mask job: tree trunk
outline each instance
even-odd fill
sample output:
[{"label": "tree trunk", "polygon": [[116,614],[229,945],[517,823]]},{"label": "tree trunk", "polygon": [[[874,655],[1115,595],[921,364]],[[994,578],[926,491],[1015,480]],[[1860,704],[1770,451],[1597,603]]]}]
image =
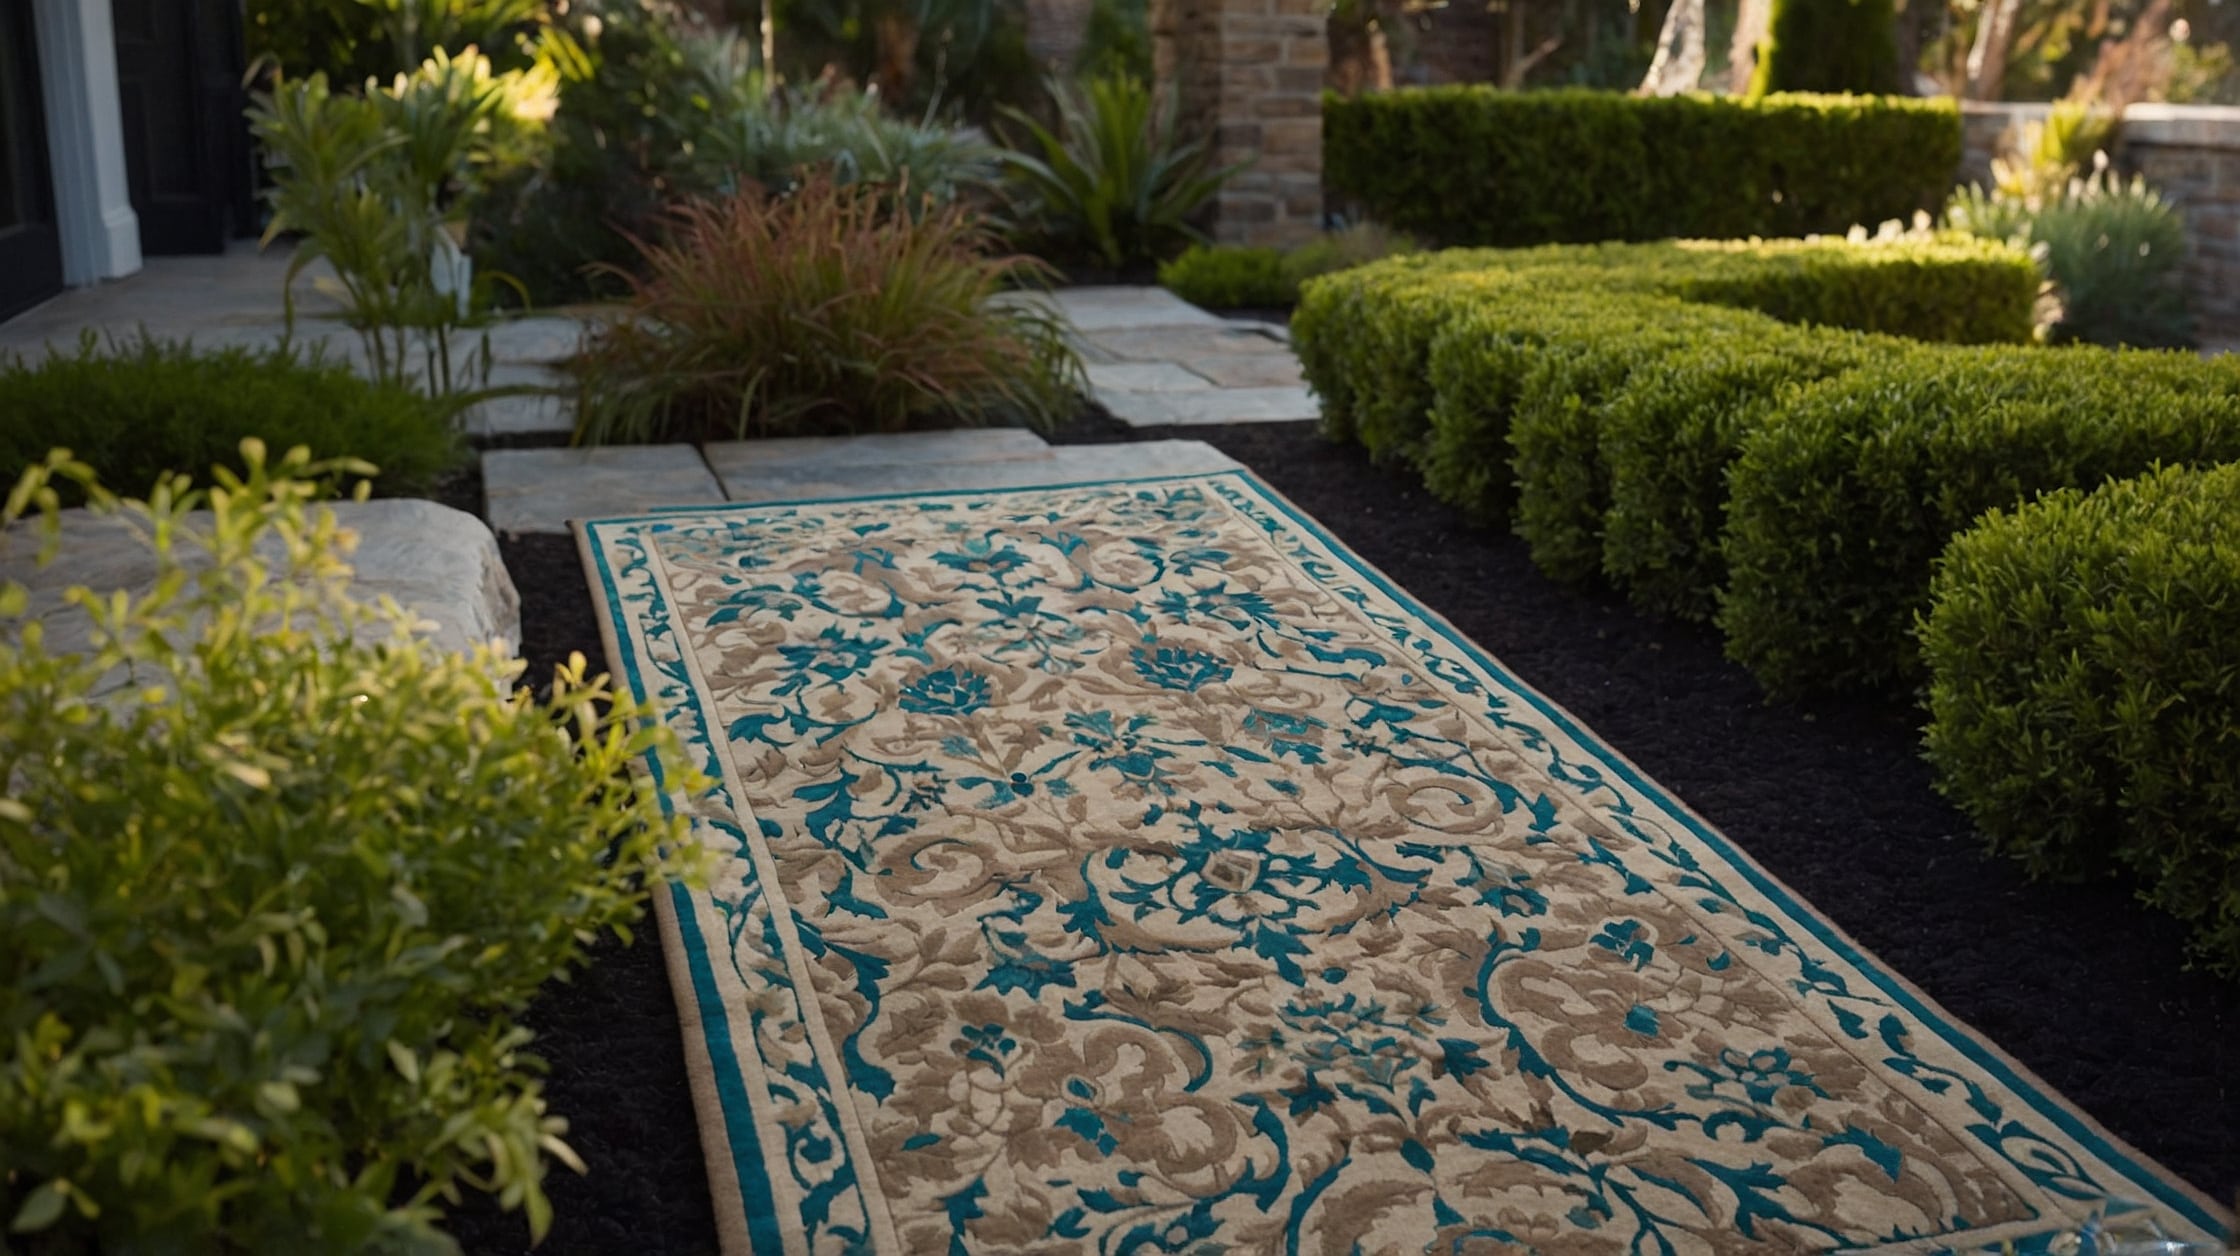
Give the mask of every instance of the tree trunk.
[{"label": "tree trunk", "polygon": [[1739,0],[1737,20],[1730,47],[1727,90],[1730,94],[1741,95],[1747,93],[1760,46],[1766,37],[1770,15],[1770,0]]},{"label": "tree trunk", "polygon": [[2019,0],[1984,0],[1966,67],[1966,99],[1997,101],[2002,96],[2004,76],[2019,8]]},{"label": "tree trunk", "polygon": [[1656,53],[1639,91],[1646,95],[1669,96],[1692,90],[1697,86],[1706,62],[1704,31],[1706,18],[1705,0],[1673,0],[1658,38]]}]

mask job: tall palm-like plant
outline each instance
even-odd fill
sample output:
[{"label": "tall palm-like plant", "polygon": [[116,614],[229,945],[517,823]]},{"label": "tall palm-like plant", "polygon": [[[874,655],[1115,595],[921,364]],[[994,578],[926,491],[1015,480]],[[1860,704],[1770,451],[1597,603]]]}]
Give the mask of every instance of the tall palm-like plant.
[{"label": "tall palm-like plant", "polygon": [[1134,75],[1094,76],[1078,84],[1052,80],[1049,87],[1059,115],[1054,129],[1019,110],[1006,108],[1005,117],[1024,132],[1029,142],[1003,152],[1010,231],[1021,243],[1056,259],[1086,261],[1114,269],[1151,264],[1204,237],[1191,219],[1243,165],[1211,168],[1211,150],[1203,140],[1181,138],[1174,93],[1158,93]]}]

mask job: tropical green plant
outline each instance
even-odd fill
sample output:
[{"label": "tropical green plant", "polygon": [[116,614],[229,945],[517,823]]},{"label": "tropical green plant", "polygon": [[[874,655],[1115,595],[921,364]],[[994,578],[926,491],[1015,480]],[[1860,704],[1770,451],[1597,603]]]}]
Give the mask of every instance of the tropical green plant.
[{"label": "tropical green plant", "polygon": [[1772,0],[1767,29],[1748,88],[1752,97],[1783,92],[1893,94],[1902,90],[1895,35],[1895,7],[1892,0]]},{"label": "tropical green plant", "polygon": [[[313,498],[322,479],[370,472],[362,463],[315,463],[301,448],[272,463],[252,440],[206,495],[167,479],[143,502],[119,502],[63,450],[24,476],[0,513],[6,545],[34,546],[33,507],[58,526],[56,477],[74,482],[99,514],[144,538],[160,572],[145,591],[76,588],[64,608],[31,608],[19,582],[0,592],[0,1022],[0,1212],[19,1251],[456,1251],[439,1229],[443,1206],[467,1190],[493,1192],[541,1237],[552,1218],[542,1179],[550,1160],[581,1169],[542,1093],[519,1013],[544,984],[580,964],[601,934],[627,934],[654,886],[699,870],[681,820],[666,817],[660,788],[630,768],[673,739],[572,660],[543,703],[513,685],[520,668],[490,652],[444,656],[411,636],[411,615],[348,597],[350,535]],[[87,627],[86,648],[61,653],[50,637],[63,615]]]},{"label": "tropical green plant", "polygon": [[690,202],[672,211],[665,238],[643,243],[642,273],[620,274],[632,293],[628,315],[599,331],[581,358],[577,440],[598,443],[896,429],[928,423],[1020,422],[1047,426],[1070,416],[1081,386],[1079,361],[1065,342],[1062,323],[1040,307],[992,301],[1006,287],[1046,280],[1047,268],[1030,258],[993,255],[986,230],[961,206],[926,205],[912,215],[892,214],[885,191],[817,176],[781,196],[750,186],[727,198]]},{"label": "tropical green plant", "polygon": [[334,274],[325,284],[344,302],[344,321],[358,333],[375,377],[396,382],[416,380],[434,396],[459,391],[461,363],[453,360],[453,332],[469,323],[494,277],[473,278],[460,244],[466,239],[466,218],[490,171],[532,160],[542,123],[550,117],[557,72],[550,67],[494,74],[487,58],[470,49],[456,56],[438,53],[415,72],[356,96],[334,93],[321,73],[301,80],[283,79],[258,97],[249,117],[274,175],[266,245],[288,233],[299,233],[284,283],[289,321],[295,321],[294,282],[306,269],[324,260]]},{"label": "tropical green plant", "polygon": [[7,482],[43,460],[51,447],[67,445],[109,483],[145,493],[168,471],[205,475],[222,463],[242,473],[238,449],[245,438],[261,438],[270,449],[314,445],[380,468],[376,488],[385,493],[422,494],[465,453],[443,405],[397,384],[369,381],[345,363],[290,347],[197,350],[189,343],[144,338],[103,344],[89,331],[74,352],[58,352],[40,360],[0,356],[0,477]]},{"label": "tropical green plant", "polygon": [[2240,732],[2231,718],[2240,665],[2240,465],[2201,470],[2161,469],[2086,491],[2072,489],[1987,514],[1953,541],[1940,561],[1919,635],[1930,678],[1926,748],[1938,787],[1967,813],[1995,849],[2019,859],[2033,874],[2072,878],[2129,872],[2147,901],[2188,922],[2196,954],[2211,968],[2240,977]]},{"label": "tropical green plant", "polygon": [[1177,98],[1127,74],[1067,83],[1053,79],[1049,87],[1058,115],[1052,128],[1017,109],[1005,109],[1005,117],[1025,135],[1026,143],[1003,152],[1010,231],[1021,243],[1049,258],[1116,269],[1153,264],[1204,234],[1192,224],[1193,217],[1243,165],[1211,168],[1209,147],[1201,140],[1180,137]]}]

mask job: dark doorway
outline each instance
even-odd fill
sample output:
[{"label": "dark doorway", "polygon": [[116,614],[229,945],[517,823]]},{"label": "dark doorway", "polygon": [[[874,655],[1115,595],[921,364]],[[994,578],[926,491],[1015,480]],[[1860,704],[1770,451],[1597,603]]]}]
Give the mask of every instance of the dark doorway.
[{"label": "dark doorway", "polygon": [[244,110],[242,34],[238,4],[230,0],[112,0],[130,198],[139,220],[142,252],[152,255],[223,252],[229,240],[256,230],[250,211],[251,159]]},{"label": "dark doorway", "polygon": [[62,256],[56,223],[43,108],[29,4],[0,5],[0,318],[8,317],[57,292],[62,288]]}]

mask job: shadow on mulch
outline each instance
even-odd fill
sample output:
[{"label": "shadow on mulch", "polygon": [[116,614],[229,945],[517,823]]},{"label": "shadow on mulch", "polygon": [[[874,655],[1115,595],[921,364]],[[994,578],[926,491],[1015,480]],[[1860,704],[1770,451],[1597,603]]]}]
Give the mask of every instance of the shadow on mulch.
[{"label": "shadow on mulch", "polygon": [[[1931,790],[1912,707],[1886,698],[1770,706],[1706,628],[1640,617],[1612,593],[1559,587],[1537,573],[1514,536],[1471,526],[1404,472],[1370,465],[1358,450],[1327,444],[1306,424],[1137,431],[1090,413],[1052,438],[1065,443],[1172,437],[1208,440],[1249,467],[1541,692],[1563,705],[1880,958],[2126,1140],[2218,1198],[2240,1185],[2240,986],[2183,970],[2182,929],[2135,903],[2123,885],[2034,886],[2012,864],[1985,856],[1965,820]],[[548,990],[526,1018],[552,1067],[547,1090],[591,1172],[583,1178],[558,1168],[549,1183],[558,1219],[539,1253],[713,1252],[716,1242],[674,1010],[650,920],[634,948],[611,947],[574,982]],[[591,604],[570,538],[516,537],[501,544],[523,600],[524,654],[537,677],[572,650],[602,657]],[[527,1251],[526,1224],[479,1198],[453,1212],[451,1228],[469,1252]]]}]

